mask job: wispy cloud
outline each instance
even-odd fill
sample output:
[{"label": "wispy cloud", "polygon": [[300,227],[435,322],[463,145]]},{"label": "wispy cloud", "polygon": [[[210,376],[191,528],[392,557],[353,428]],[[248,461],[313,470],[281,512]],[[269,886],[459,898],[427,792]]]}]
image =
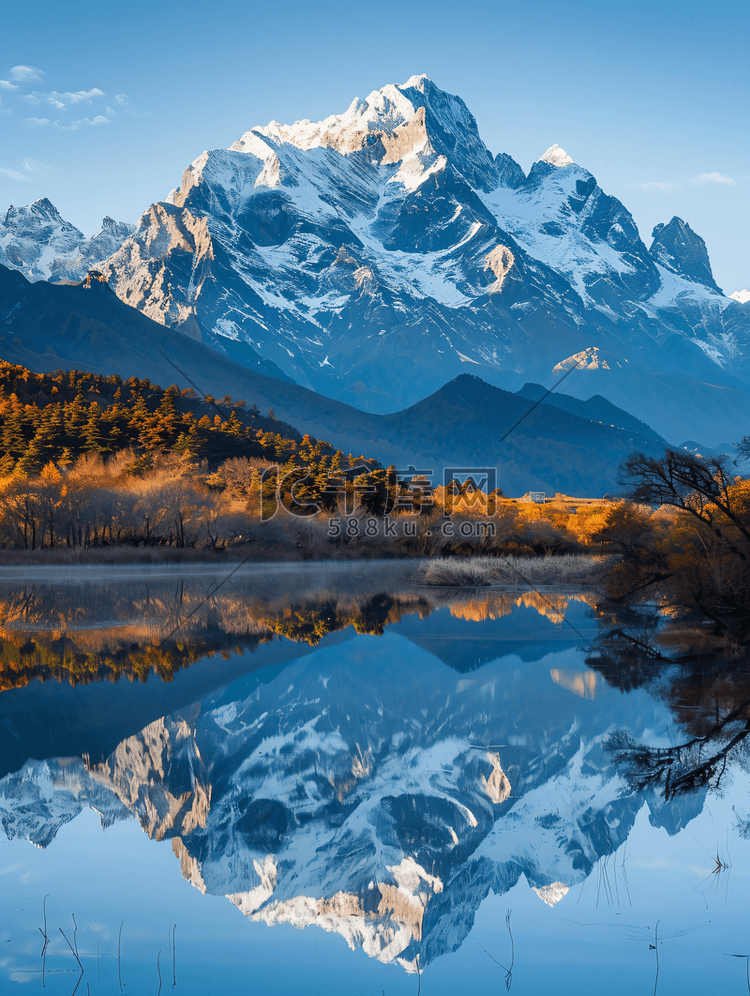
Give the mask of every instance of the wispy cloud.
[{"label": "wispy cloud", "polygon": [[29,175],[5,168],[0,168],[0,175],[12,179],[20,181],[28,182],[32,179]]},{"label": "wispy cloud", "polygon": [[24,158],[21,162],[23,170],[0,167],[0,176],[23,182],[30,182],[34,175],[48,175],[58,172],[55,168],[43,163],[32,159]]},{"label": "wispy cloud", "polygon": [[667,192],[674,189],[677,189],[678,185],[670,183],[654,182],[644,182],[642,183],[635,183],[631,186],[643,189],[649,192]]},{"label": "wispy cloud", "polygon": [[26,82],[41,81],[45,75],[43,71],[39,68],[27,65],[19,65],[13,67],[10,72],[12,80],[18,82]]},{"label": "wispy cloud", "polygon": [[74,92],[60,92],[54,91],[48,92],[34,91],[24,94],[20,94],[17,98],[35,107],[41,106],[44,102],[59,110],[63,110],[83,104],[90,104],[97,99],[103,98],[107,95],[97,87],[88,91],[82,90]]},{"label": "wispy cloud", "polygon": [[98,115],[93,118],[85,118],[68,123],[58,120],[53,123],[55,127],[62,130],[71,130],[75,131],[88,126],[96,126],[111,123],[109,118],[102,115]]},{"label": "wispy cloud", "polygon": [[45,163],[29,158],[24,158],[22,162],[24,169],[30,173],[37,175],[44,175],[59,172],[56,168]]},{"label": "wispy cloud", "polygon": [[[97,88],[94,88],[89,91],[64,92],[60,93],[53,91],[46,95],[47,102],[59,108],[78,105],[84,103],[90,104],[94,98],[102,98],[106,96],[104,92]],[[41,98],[43,95],[37,94]]]},{"label": "wispy cloud", "polygon": [[708,182],[713,183],[724,184],[732,186],[737,185],[735,179],[729,178],[715,171],[710,173],[702,173],[696,177],[694,182],[699,183],[704,183]]},{"label": "wispy cloud", "polygon": [[[120,113],[135,114],[129,107],[129,96],[124,93],[117,93],[108,104],[105,92],[97,87],[72,91],[63,91],[39,89],[38,84],[44,85],[44,72],[38,68],[27,64],[12,67],[8,73],[9,79],[0,80],[0,115],[10,115],[13,104],[17,101],[16,107],[27,127],[37,128],[51,125],[58,130],[76,131],[108,124]],[[85,113],[90,106],[92,110],[84,117],[71,119],[76,111]],[[6,107],[2,106],[2,94],[6,97]],[[44,112],[54,114],[53,118],[46,117]]]}]

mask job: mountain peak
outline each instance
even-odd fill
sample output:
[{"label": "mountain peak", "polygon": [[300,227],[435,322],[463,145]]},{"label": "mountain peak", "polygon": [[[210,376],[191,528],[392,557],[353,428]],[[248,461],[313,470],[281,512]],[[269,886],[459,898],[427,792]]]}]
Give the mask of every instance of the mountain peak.
[{"label": "mountain peak", "polygon": [[318,122],[305,119],[286,126],[274,121],[263,127],[254,127],[230,148],[235,151],[253,151],[253,139],[269,139],[278,145],[289,143],[305,151],[319,147],[331,148],[345,155],[359,152],[366,148],[385,151],[385,162],[397,162],[416,151],[428,151],[444,156],[473,187],[486,190],[493,189],[497,182],[497,170],[492,156],[480,138],[476,121],[461,98],[442,90],[425,75],[412,75],[404,84],[388,84],[364,98],[355,98],[344,113],[332,115]]},{"label": "mountain peak", "polygon": [[549,906],[553,906],[565,896],[569,890],[569,886],[561,882],[557,881],[541,887],[533,887],[533,891],[541,898],[543,902]]},{"label": "mountain peak", "polygon": [[9,226],[18,221],[25,218],[41,218],[60,224],[64,223],[62,217],[57,209],[48,198],[44,197],[37,200],[30,204],[17,207],[10,205],[6,213],[4,220],[4,224]]},{"label": "mountain peak", "polygon": [[88,239],[71,223],[65,220],[52,202],[45,197],[19,207],[10,206],[4,217],[0,216],[0,262],[19,270],[30,280],[75,281],[83,279],[90,268],[99,263],[116,250],[132,230],[131,226],[106,217],[98,234]]},{"label": "mountain peak", "polygon": [[573,164],[574,160],[569,156],[565,150],[555,143],[539,158],[538,162],[544,162],[557,167],[562,167]]},{"label": "mountain peak", "polygon": [[105,235],[113,237],[122,241],[130,234],[134,231],[134,226],[125,222],[119,222],[109,216],[105,216],[102,221],[100,235]]},{"label": "mountain peak", "polygon": [[333,148],[344,154],[355,152],[373,143],[373,138],[380,134],[391,135],[395,130],[412,121],[417,109],[395,84],[389,84],[378,90],[374,91],[365,98],[355,98],[344,113],[331,115],[317,122],[301,119],[288,126],[272,120],[267,126],[255,126],[230,148],[242,151],[256,137],[269,139],[279,144],[291,144],[305,151],[318,147]]},{"label": "mountain peak", "polygon": [[662,222],[654,228],[652,233],[653,241],[649,253],[655,261],[674,273],[715,290],[721,292],[714,280],[707,249],[704,240],[692,230],[686,222],[675,215],[666,226]]},{"label": "mountain peak", "polygon": [[61,218],[59,211],[48,198],[44,197],[33,202],[30,206],[32,210],[35,210],[48,216],[57,218]]}]

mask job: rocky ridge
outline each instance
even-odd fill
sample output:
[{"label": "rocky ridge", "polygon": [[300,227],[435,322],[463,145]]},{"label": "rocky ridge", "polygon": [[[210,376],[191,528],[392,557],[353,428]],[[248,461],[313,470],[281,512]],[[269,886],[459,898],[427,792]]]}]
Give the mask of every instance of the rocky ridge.
[{"label": "rocky ridge", "polygon": [[21,208],[10,206],[0,221],[0,263],[21,272],[30,280],[72,281],[76,282],[84,279],[88,271],[113,254],[134,230],[134,226],[105,217],[100,231],[88,240],[73,224],[64,220],[55,206],[45,197]]}]

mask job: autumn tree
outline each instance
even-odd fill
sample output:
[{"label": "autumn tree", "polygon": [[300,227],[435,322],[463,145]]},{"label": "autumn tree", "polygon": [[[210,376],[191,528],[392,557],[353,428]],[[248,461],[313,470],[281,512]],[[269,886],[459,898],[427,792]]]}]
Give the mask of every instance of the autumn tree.
[{"label": "autumn tree", "polygon": [[[619,597],[644,596],[653,585],[660,586],[673,612],[698,611],[712,621],[717,632],[729,632],[742,644],[750,640],[750,484],[729,476],[725,457],[702,459],[686,452],[669,450],[659,460],[636,453],[626,462],[623,469],[629,480],[631,500],[670,507],[675,510],[669,520],[663,520],[661,538],[623,545],[625,556],[610,572],[609,580]],[[623,506],[621,528],[624,532],[634,513]]]},{"label": "autumn tree", "polygon": [[[733,478],[727,473],[727,457],[702,458],[686,452],[667,449],[662,458],[647,457],[642,452],[634,453],[623,465],[622,470],[628,485],[628,496],[631,501],[648,504],[669,505],[680,509],[707,525],[720,539],[723,535],[722,529],[727,520],[739,531],[746,544],[750,545],[750,522],[737,513],[732,495]],[[746,557],[745,550],[735,549],[739,556]]]}]

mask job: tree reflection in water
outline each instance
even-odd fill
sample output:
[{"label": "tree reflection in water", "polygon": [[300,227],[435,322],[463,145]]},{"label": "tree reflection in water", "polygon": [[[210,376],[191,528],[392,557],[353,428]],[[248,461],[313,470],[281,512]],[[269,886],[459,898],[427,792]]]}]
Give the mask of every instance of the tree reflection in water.
[{"label": "tree reflection in water", "polygon": [[[679,743],[654,747],[635,740],[628,731],[618,730],[604,744],[616,766],[636,791],[661,790],[666,801],[701,788],[722,792],[733,764],[746,767],[750,756],[750,657],[746,649],[721,640],[698,623],[693,626],[662,619],[653,606],[627,607],[615,615],[601,614],[607,626],[586,663],[623,692],[642,687],[668,704],[685,736]],[[741,821],[742,827],[750,837],[750,821]]]}]

